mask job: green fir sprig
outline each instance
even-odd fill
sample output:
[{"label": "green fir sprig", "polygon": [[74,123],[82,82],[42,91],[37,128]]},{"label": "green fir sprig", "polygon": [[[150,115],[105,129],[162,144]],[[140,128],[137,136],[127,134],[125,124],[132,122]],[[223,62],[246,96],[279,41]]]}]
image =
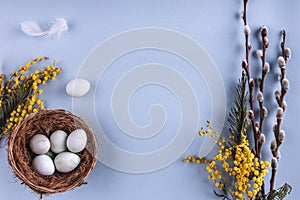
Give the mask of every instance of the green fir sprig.
[{"label": "green fir sprig", "polygon": [[230,123],[230,127],[229,129],[234,139],[234,144],[240,144],[241,140],[241,136],[246,133],[247,126],[249,125],[248,118],[248,113],[247,104],[246,99],[247,101],[246,82],[246,75],[244,71],[243,70],[241,79],[239,79],[239,83],[236,87],[235,92],[234,105],[231,109],[228,118],[228,122]]}]

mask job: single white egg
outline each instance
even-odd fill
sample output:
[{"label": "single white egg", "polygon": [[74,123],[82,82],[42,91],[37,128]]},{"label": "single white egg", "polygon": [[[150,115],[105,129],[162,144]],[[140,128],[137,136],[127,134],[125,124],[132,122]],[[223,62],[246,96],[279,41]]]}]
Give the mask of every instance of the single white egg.
[{"label": "single white egg", "polygon": [[70,134],[67,139],[67,146],[68,150],[74,153],[76,153],[80,152],[86,147],[87,141],[87,137],[86,132],[82,129],[77,129],[70,133]]},{"label": "single white egg", "polygon": [[40,174],[45,176],[52,175],[55,171],[55,167],[53,162],[51,158],[47,155],[37,155],[33,160],[32,165],[35,170]]},{"label": "single white egg", "polygon": [[80,163],[80,157],[76,154],[69,152],[62,152],[55,157],[54,162],[56,169],[60,172],[66,173],[71,171],[75,169]]},{"label": "single white egg", "polygon": [[88,92],[90,88],[90,82],[84,79],[75,79],[70,81],[69,81],[66,87],[66,90],[67,94],[73,97],[79,97],[83,96]]},{"label": "single white egg", "polygon": [[60,153],[66,150],[67,149],[66,147],[67,133],[61,130],[56,130],[58,131],[53,132],[50,137],[51,148],[52,152],[56,153]]},{"label": "single white egg", "polygon": [[48,138],[44,135],[40,134],[35,134],[30,140],[30,144],[29,144],[32,151],[36,154],[44,154],[48,152],[50,148],[50,142]]}]

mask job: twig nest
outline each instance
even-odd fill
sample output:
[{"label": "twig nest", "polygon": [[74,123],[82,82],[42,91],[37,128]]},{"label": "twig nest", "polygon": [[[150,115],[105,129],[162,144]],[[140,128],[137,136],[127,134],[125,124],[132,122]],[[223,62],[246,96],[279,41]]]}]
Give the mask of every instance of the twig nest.
[{"label": "twig nest", "polygon": [[[21,122],[18,125],[11,134],[8,140],[8,159],[13,171],[17,177],[34,191],[39,194],[48,194],[64,192],[75,188],[85,183],[85,180],[91,172],[96,163],[98,150],[97,140],[93,131],[87,123],[81,118],[67,111],[59,109],[45,109],[29,115]],[[41,158],[32,151],[29,144],[31,139],[37,134],[41,134],[48,138],[57,130],[62,130],[68,135],[77,129],[81,129],[85,131],[87,139],[85,148],[75,156],[72,156],[72,160],[76,156],[76,163],[80,158],[80,163],[70,172],[63,173],[56,169],[53,174],[50,174],[52,167],[42,169],[46,171],[42,171],[38,168],[43,165],[41,163],[53,163],[52,159],[47,155],[42,155]],[[48,160],[45,162],[33,161],[36,159],[43,159]],[[62,171],[66,168],[58,168]],[[52,152],[50,150],[47,154]],[[68,167],[74,167],[74,165]]]}]

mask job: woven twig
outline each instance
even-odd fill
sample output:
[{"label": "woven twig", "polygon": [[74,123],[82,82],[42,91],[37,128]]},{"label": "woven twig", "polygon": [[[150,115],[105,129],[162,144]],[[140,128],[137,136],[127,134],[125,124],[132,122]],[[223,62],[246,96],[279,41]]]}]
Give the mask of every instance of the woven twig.
[{"label": "woven twig", "polygon": [[[60,109],[44,109],[25,118],[14,130],[10,136],[8,142],[8,160],[15,175],[35,192],[42,195],[64,192],[72,189],[83,184],[95,165],[97,160],[98,146],[94,132],[83,119],[67,111]],[[34,170],[32,166],[32,161],[34,156],[29,147],[29,142],[32,136],[36,134],[42,134],[48,137],[56,130],[62,130],[69,134],[74,130],[79,128],[84,129],[87,134],[88,139],[86,148],[78,154],[81,159],[80,165],[74,170],[68,173],[61,173],[57,171],[52,175],[46,176],[41,175]]]}]

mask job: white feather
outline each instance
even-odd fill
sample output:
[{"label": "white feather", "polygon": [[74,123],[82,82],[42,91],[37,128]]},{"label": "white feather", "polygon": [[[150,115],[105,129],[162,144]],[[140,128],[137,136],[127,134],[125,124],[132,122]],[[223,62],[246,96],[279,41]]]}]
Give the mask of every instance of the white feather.
[{"label": "white feather", "polygon": [[51,24],[50,27],[46,33],[45,37],[51,37],[56,35],[56,36],[60,37],[60,36],[62,33],[67,31],[68,29],[67,21],[63,18],[59,18],[55,19]]},{"label": "white feather", "polygon": [[20,23],[21,29],[24,33],[30,36],[39,37],[53,37],[55,36],[60,37],[62,33],[67,31],[68,29],[68,27],[66,19],[62,18],[57,18],[49,24],[49,26],[47,30],[43,30],[36,22],[24,21]]},{"label": "white feather", "polygon": [[24,33],[30,36],[34,36],[35,37],[40,36],[44,36],[45,34],[45,33],[41,28],[36,22],[26,21],[24,21],[20,23],[21,29]]}]

